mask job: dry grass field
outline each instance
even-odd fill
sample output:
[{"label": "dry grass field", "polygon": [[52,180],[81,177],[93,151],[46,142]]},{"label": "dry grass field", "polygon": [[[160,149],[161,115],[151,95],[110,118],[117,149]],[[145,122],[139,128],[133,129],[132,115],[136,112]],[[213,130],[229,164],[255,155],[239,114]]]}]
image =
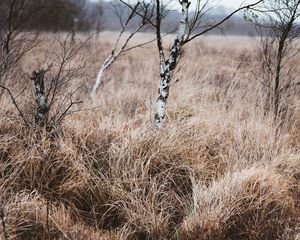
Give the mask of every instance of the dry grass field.
[{"label": "dry grass field", "polygon": [[[296,108],[291,116],[284,121],[280,130],[276,132],[271,114],[264,110],[265,91],[254,75],[259,76],[256,39],[245,37],[204,37],[186,46],[173,81],[167,107],[167,116],[165,126],[162,130],[155,129],[153,121],[159,81],[159,65],[155,43],[126,53],[105,73],[104,83],[94,100],[90,100],[89,93],[93,85],[97,71],[112,45],[115,34],[101,33],[95,46],[93,37],[79,54],[86,60],[85,75],[72,81],[66,90],[79,88],[75,97],[85,102],[79,107],[84,110],[68,115],[55,137],[41,130],[24,126],[16,116],[16,111],[8,95],[3,95],[1,99],[0,136],[0,201],[3,215],[0,219],[0,236],[4,239],[104,239],[132,239],[229,240],[283,240],[296,239],[300,228],[300,135],[299,114]],[[56,47],[49,41],[44,40],[24,59],[20,68],[20,82],[15,85],[14,93],[19,93],[26,84],[30,87],[29,73],[45,65],[45,53]],[[29,89],[17,98],[22,108],[29,114],[32,108],[29,104],[30,93]],[[135,41],[148,38],[139,35]],[[298,99],[293,99],[297,107]]]}]

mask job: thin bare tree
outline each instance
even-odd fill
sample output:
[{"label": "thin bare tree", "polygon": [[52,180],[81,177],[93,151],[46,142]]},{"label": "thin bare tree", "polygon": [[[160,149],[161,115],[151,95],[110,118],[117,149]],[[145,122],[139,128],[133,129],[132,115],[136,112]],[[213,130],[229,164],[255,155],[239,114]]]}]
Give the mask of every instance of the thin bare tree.
[{"label": "thin bare tree", "polygon": [[[143,46],[150,42],[152,40],[141,43],[136,44],[133,46],[128,47],[129,43],[135,35],[148,25],[151,25],[153,21],[155,13],[154,5],[150,2],[142,1],[137,1],[133,6],[123,1],[120,1],[126,4],[125,7],[119,4],[113,6],[113,10],[114,14],[118,17],[121,27],[120,31],[109,56],[105,58],[98,72],[96,80],[90,95],[93,99],[102,81],[103,73],[124,53],[135,48]],[[125,10],[130,12],[124,18]],[[126,34],[128,30],[130,34]],[[130,28],[134,29],[130,31]]]},{"label": "thin bare tree", "polygon": [[299,22],[300,16],[300,0],[283,0],[279,1],[273,0],[269,0],[264,2],[264,4],[253,12],[251,20],[255,22],[256,25],[261,38],[259,49],[259,58],[261,62],[262,78],[264,86],[267,88],[266,103],[266,109],[271,109],[273,113],[274,124],[278,125],[287,114],[288,110],[292,107],[292,102],[288,100],[299,94],[299,90],[300,82],[295,70],[297,64],[293,63],[293,59],[297,58],[300,48],[298,41],[300,34]]},{"label": "thin bare tree", "polygon": [[207,24],[203,27],[202,21],[207,13],[212,9],[210,5],[210,0],[203,1],[197,0],[196,10],[192,14],[192,16],[189,20],[189,9],[191,2],[190,0],[179,0],[178,2],[181,7],[181,18],[178,27],[178,31],[170,50],[168,57],[167,58],[163,46],[161,28],[161,20],[162,13],[161,0],[156,0],[156,31],[157,45],[160,62],[160,73],[159,96],[156,103],[155,125],[159,129],[163,127],[163,125],[166,113],[166,105],[170,90],[171,82],[175,70],[177,66],[182,49],[184,45],[210,31],[219,27],[235,14],[245,9],[251,9],[264,1],[261,0],[249,5],[242,6],[235,10],[219,21],[212,24]]}]

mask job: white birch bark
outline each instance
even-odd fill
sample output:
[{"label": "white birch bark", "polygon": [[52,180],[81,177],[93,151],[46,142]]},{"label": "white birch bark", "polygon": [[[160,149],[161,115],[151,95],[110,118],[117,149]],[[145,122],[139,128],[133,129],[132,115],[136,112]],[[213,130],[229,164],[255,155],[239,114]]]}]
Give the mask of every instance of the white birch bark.
[{"label": "white birch bark", "polygon": [[[122,1],[125,5],[130,7],[131,11],[126,20],[124,24],[122,23],[121,24],[122,27],[117,38],[111,53],[105,60],[102,64],[98,72],[97,76],[96,81],[90,94],[91,98],[94,98],[98,89],[102,82],[102,78],[103,74],[118,58],[122,54],[130,50],[146,44],[150,42],[147,42],[142,44],[138,44],[134,46],[127,48],[128,44],[135,34],[139,32],[144,26],[151,23],[151,19],[153,16],[153,11],[151,11],[151,4],[143,4],[142,1],[137,1],[133,7],[129,4]],[[141,21],[136,28],[129,35],[125,40],[123,44],[120,44],[122,38],[128,26],[131,21],[137,15],[142,18]],[[140,12],[139,8],[142,4],[143,11]],[[118,16],[120,21],[122,21],[122,17]]]},{"label": "white birch bark", "polygon": [[45,70],[44,71],[43,69],[38,72],[33,72],[33,76],[31,78],[34,82],[36,99],[37,107],[37,111],[35,119],[36,123],[41,126],[45,126],[47,122],[48,116],[48,109],[47,98],[45,94],[44,78]]},{"label": "white birch bark", "polygon": [[155,123],[157,128],[162,129],[165,116],[167,100],[169,95],[170,84],[172,79],[174,70],[175,70],[179,54],[184,43],[185,38],[188,28],[188,11],[190,4],[190,0],[181,0],[180,3],[182,7],[182,14],[180,23],[177,35],[172,46],[170,54],[169,59],[164,62],[162,61],[163,57],[163,51],[164,50],[160,49],[160,60],[161,58],[160,67],[160,84],[158,92],[159,92],[159,96],[157,100],[156,105]]},{"label": "white birch bark", "polygon": [[102,83],[102,77],[105,70],[112,64],[116,57],[112,54],[102,63],[100,70],[98,72],[97,76],[96,81],[90,95],[92,99],[95,97],[97,90]]},{"label": "white birch bark", "polygon": [[116,50],[118,45],[128,23],[126,23],[126,24],[121,31],[116,41],[113,49],[111,53],[105,60],[102,64],[100,69],[98,72],[97,76],[96,81],[90,95],[93,100],[99,87],[102,83],[102,78],[103,74],[117,59],[121,54],[128,50],[125,49],[127,46],[129,42],[135,34],[141,30],[141,28],[146,24],[142,23],[132,32],[130,34],[125,41],[121,47],[117,52]]}]

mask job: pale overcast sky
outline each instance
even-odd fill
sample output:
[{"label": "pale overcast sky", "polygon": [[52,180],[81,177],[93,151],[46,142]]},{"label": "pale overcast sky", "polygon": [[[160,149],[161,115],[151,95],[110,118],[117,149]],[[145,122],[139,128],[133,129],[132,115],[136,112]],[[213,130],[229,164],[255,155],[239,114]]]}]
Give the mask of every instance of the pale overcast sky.
[{"label": "pale overcast sky", "polygon": [[[222,5],[227,7],[228,8],[236,8],[241,6],[242,5],[254,3],[258,1],[259,0],[212,0],[212,3],[214,3],[214,5]],[[193,0],[191,1],[194,6],[196,4],[196,0]]]},{"label": "pale overcast sky", "polygon": [[[216,5],[222,5],[228,8],[236,8],[242,5],[253,3],[259,1],[257,0],[211,0],[211,4]],[[191,0],[192,4],[192,6],[195,6],[197,1],[195,0]],[[175,5],[176,7],[177,5],[175,4],[179,1],[177,0],[173,0]],[[97,0],[89,0],[92,1],[99,1]],[[133,0],[129,0],[133,2],[135,1]],[[105,0],[108,1],[110,0]]]},{"label": "pale overcast sky", "polygon": [[224,5],[228,7],[235,8],[240,6],[244,3],[252,3],[257,2],[252,0],[252,1],[235,0],[220,0],[220,4]]},{"label": "pale overcast sky", "polygon": [[[245,5],[257,2],[259,0],[209,0],[211,6],[218,6],[222,5],[230,9],[234,9],[240,7],[241,5]],[[192,6],[193,9],[196,6],[197,0],[191,0]],[[178,0],[172,0],[173,3],[174,1],[174,6],[179,6]],[[169,2],[169,0],[165,0],[168,2]],[[205,2],[205,1],[206,0],[202,1]]]}]

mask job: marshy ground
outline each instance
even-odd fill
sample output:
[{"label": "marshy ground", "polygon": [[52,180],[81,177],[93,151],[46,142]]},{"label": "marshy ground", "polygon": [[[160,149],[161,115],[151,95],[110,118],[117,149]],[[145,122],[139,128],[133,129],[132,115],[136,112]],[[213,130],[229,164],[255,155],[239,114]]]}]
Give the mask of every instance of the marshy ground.
[{"label": "marshy ground", "polygon": [[[0,124],[0,200],[2,211],[0,234],[10,239],[135,239],[246,240],[297,239],[300,225],[300,135],[299,114],[297,107],[282,123],[279,131],[274,127],[272,113],[265,110],[265,91],[261,82],[257,80],[259,58],[256,53],[257,39],[248,37],[204,37],[185,47],[170,92],[167,108],[167,116],[164,129],[157,131],[153,122],[159,77],[158,54],[154,44],[125,53],[104,75],[104,83],[93,101],[88,97],[98,68],[111,47],[115,34],[103,32],[95,43],[92,37],[80,53],[87,61],[85,77],[80,77],[69,83],[68,89],[77,89],[76,98],[84,102],[80,107],[85,110],[69,115],[54,136],[40,129],[24,126],[19,119],[9,97],[5,94],[1,97]],[[29,74],[44,65],[47,60],[43,55],[54,47],[50,41],[43,40],[34,51],[23,60],[18,75],[21,80],[14,84],[14,92],[19,93],[24,85],[30,85]],[[30,90],[26,90],[17,98],[22,108],[29,113],[33,107],[29,105]],[[137,40],[148,39],[147,35],[138,35]],[[296,95],[293,101],[296,107],[299,101]]]}]

